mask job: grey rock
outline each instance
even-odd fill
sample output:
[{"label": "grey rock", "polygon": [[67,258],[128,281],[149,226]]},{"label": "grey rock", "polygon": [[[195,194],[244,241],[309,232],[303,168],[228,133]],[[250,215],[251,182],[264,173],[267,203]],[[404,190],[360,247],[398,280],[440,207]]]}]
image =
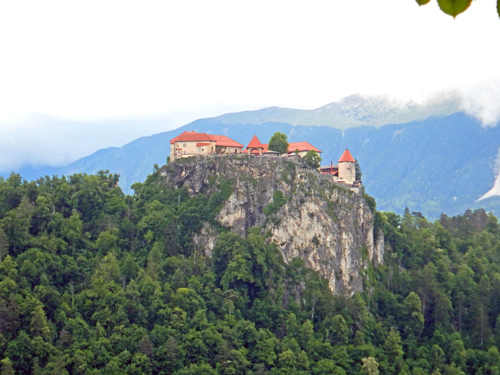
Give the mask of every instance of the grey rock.
[{"label": "grey rock", "polygon": [[[377,266],[383,262],[384,250],[383,232],[379,231],[375,240],[372,214],[365,200],[360,196],[333,182],[329,176],[305,169],[301,162],[279,157],[255,157],[234,155],[189,158],[164,166],[160,172],[169,188],[186,187],[192,196],[202,191],[209,194],[218,190],[218,186],[222,179],[232,179],[233,192],[215,218],[219,223],[242,236],[246,236],[249,228],[260,226],[263,233],[269,233],[268,240],[276,243],[287,263],[296,258],[302,258],[308,267],[318,272],[328,280],[330,288],[335,294],[351,295],[363,290],[362,269],[370,265]],[[207,223],[193,241],[196,247],[210,257],[217,240],[217,232]],[[264,208],[272,203],[276,190],[283,192],[284,203],[267,216]]]}]

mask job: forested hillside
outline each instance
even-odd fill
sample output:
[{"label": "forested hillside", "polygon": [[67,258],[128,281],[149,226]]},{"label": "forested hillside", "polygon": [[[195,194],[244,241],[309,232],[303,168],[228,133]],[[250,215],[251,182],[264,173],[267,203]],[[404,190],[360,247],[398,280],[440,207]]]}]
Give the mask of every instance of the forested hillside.
[{"label": "forested hillside", "polygon": [[[285,264],[275,245],[267,242],[266,234],[254,227],[244,239],[218,224],[213,218],[233,190],[230,181],[220,185],[213,193],[190,197],[186,189],[166,190],[156,168],[144,183],[134,184],[135,195],[127,197],[117,185],[118,176],[104,171],[95,175],[77,174],[66,177],[42,178],[28,183],[16,174],[0,181],[0,357],[2,374],[371,374],[496,374],[500,373],[500,229],[497,219],[481,210],[454,217],[442,216],[437,222],[428,222],[420,213],[407,211],[402,217],[389,212],[376,212],[374,199],[366,197],[375,214],[375,227],[383,229],[387,246],[384,266],[365,268],[365,292],[351,296],[333,296],[326,281],[298,260]],[[206,220],[219,229],[220,236],[211,258],[199,252],[190,240]]]}]

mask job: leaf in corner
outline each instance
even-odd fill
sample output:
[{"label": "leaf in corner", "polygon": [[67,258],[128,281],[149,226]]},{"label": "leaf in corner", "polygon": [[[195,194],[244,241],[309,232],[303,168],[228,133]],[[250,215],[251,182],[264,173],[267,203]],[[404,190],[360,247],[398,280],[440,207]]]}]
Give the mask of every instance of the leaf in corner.
[{"label": "leaf in corner", "polygon": [[443,12],[454,17],[463,12],[469,7],[472,1],[473,0],[438,0],[438,3],[440,7]]},{"label": "leaf in corner", "polygon": [[424,5],[425,5],[431,1],[429,0],[416,0],[416,2],[417,2],[419,6]]},{"label": "leaf in corner", "polygon": [[497,11],[500,18],[500,0],[497,0]]}]

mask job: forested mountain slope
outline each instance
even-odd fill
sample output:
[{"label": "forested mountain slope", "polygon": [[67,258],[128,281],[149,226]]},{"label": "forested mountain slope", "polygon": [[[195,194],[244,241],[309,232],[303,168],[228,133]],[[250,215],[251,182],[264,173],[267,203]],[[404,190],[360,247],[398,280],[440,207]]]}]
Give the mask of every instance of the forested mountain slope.
[{"label": "forested mountain slope", "polygon": [[[331,293],[326,279],[306,267],[299,257],[286,264],[277,248],[259,228],[248,228],[246,239],[216,223],[215,216],[234,191],[226,182],[193,195],[185,188],[167,188],[158,168],[142,183],[134,185],[135,195],[126,197],[116,183],[118,176],[106,173],[48,178],[26,183],[16,174],[0,181],[0,357],[2,374],[374,374],[377,370],[384,374],[497,374],[500,368],[500,231],[496,217],[478,211],[429,223],[421,214],[407,212],[402,216],[376,211],[373,199],[366,197],[375,218],[375,226],[383,231],[386,242],[385,263],[375,268],[368,264],[364,270],[364,291],[349,298]],[[199,252],[192,239],[206,223],[214,224],[220,236],[210,258]]]}]

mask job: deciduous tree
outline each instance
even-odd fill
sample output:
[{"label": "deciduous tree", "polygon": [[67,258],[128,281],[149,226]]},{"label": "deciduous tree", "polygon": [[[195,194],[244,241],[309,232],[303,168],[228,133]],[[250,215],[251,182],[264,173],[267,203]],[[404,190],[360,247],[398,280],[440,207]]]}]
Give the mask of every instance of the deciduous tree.
[{"label": "deciduous tree", "polygon": [[309,150],[303,158],[303,159],[308,166],[312,168],[317,169],[320,167],[321,158],[318,153],[313,150]]},{"label": "deciduous tree", "polygon": [[289,145],[287,137],[284,133],[280,132],[275,132],[277,133],[274,133],[269,142],[268,147],[269,150],[275,151],[281,154],[287,153]]}]

